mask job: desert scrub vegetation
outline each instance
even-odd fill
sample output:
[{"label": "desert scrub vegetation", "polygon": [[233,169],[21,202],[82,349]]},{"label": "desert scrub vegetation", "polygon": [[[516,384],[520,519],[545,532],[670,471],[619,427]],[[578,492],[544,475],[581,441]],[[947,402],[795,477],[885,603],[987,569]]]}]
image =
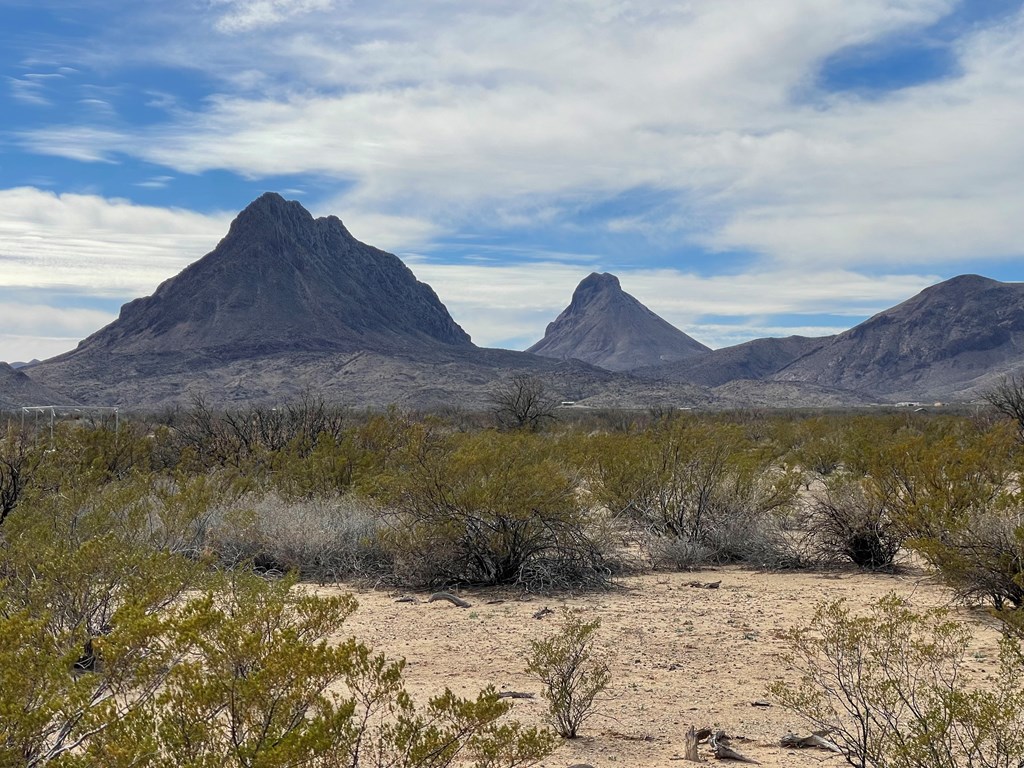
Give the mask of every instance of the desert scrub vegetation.
[{"label": "desert scrub vegetation", "polygon": [[594,658],[594,636],[600,626],[600,620],[584,621],[579,611],[565,609],[560,629],[545,639],[531,641],[526,671],[537,678],[543,686],[542,694],[548,703],[548,718],[562,738],[575,739],[583,723],[595,713],[597,698],[610,684],[610,671],[606,664]]},{"label": "desert scrub vegetation", "polygon": [[604,508],[615,517],[628,520],[645,534],[646,547],[654,564],[682,568],[742,561],[758,565],[785,563],[787,555],[779,527],[782,514],[794,503],[800,475],[780,464],[766,447],[750,439],[741,426],[670,415],[646,430],[594,436],[589,442],[586,466],[588,488],[596,505]]},{"label": "desert scrub vegetation", "polygon": [[247,560],[263,570],[298,570],[304,579],[319,581],[356,578],[409,586],[514,585],[532,589],[605,587],[615,574],[640,567],[685,569],[731,563],[770,568],[829,566],[841,561],[868,568],[890,567],[905,552],[916,551],[962,598],[1015,607],[1021,603],[1020,469],[1022,451],[1012,422],[947,414],[687,413],[664,409],[647,412],[576,414],[541,431],[488,429],[489,414],[418,415],[397,411],[354,413],[308,395],[290,405],[218,410],[203,402],[150,419],[128,418],[118,430],[85,424],[59,425],[53,436],[8,430],[0,444],[0,515],[11,516],[26,492],[59,493],[69,477],[87,477],[91,487],[149,477],[151,529],[168,528],[161,518],[189,517],[189,526],[173,521],[170,527],[181,540],[164,544],[230,566]]},{"label": "desert scrub vegetation", "polygon": [[[734,562],[756,567],[828,566],[840,559],[858,567],[885,567],[910,550],[962,601],[987,603],[1012,634],[1024,632],[1023,450],[1012,421],[939,414],[702,414],[668,411],[575,416],[538,430],[488,428],[489,416],[355,413],[308,399],[288,409],[257,407],[221,412],[204,403],[154,419],[129,418],[117,428],[83,423],[58,424],[52,435],[9,427],[0,440],[0,746],[0,765],[156,764],[154,755],[172,755],[183,765],[291,765],[296,754],[330,743],[337,757],[312,765],[447,765],[458,756],[480,765],[525,765],[552,747],[554,736],[504,721],[504,706],[491,691],[465,701],[449,694],[414,709],[401,688],[401,670],[357,643],[326,643],[343,629],[349,603],[317,604],[295,579],[320,582],[346,580],[419,587],[506,585],[529,590],[606,589],[630,558],[648,568],[690,568]],[[991,685],[961,687],[962,629],[937,616],[889,603],[862,617],[844,606],[821,609],[810,631],[791,640],[812,685],[790,688],[793,708],[819,718],[847,710],[841,697],[866,696],[870,712],[888,718],[877,705],[896,707],[896,723],[869,723],[850,739],[866,754],[883,725],[898,732],[884,738],[885,756],[862,765],[963,765],[968,744],[985,745],[986,754],[1013,754],[1021,703],[1001,681],[1020,687],[1019,648],[1008,640]],[[811,695],[853,658],[869,673],[862,692],[838,683]],[[283,663],[310,674],[287,690],[272,671]],[[904,673],[922,684],[907,701],[888,698]],[[273,698],[304,714],[286,721],[260,708]],[[246,736],[230,744],[204,725],[214,711],[218,725]],[[235,713],[223,707],[224,691],[250,704]],[[586,622],[562,634],[587,641]],[[937,722],[952,736],[930,736]],[[910,749],[930,749],[931,764]]]},{"label": "desert scrub vegetation", "polygon": [[891,594],[870,606],[862,616],[842,601],[819,604],[808,627],[791,631],[787,638],[792,653],[786,662],[800,674],[797,682],[776,681],[769,690],[780,703],[805,719],[815,731],[824,732],[841,750],[848,763],[859,768],[954,768],[976,766],[983,768],[1007,768],[1024,764],[1024,662],[1018,638],[1007,633],[1001,642],[995,673],[986,680],[968,680],[966,670],[971,631],[943,610],[914,611],[905,600]]},{"label": "desert scrub vegetation", "polygon": [[354,638],[336,640],[356,602],[350,597],[320,597],[296,586],[297,572],[278,578],[256,574],[247,563],[216,569],[203,553],[224,488],[205,477],[160,478],[138,465],[113,473],[104,451],[121,449],[110,436],[94,442],[89,432],[81,431],[47,449],[0,530],[0,766],[225,766],[277,768],[287,766],[447,766],[456,763],[492,768],[532,765],[552,751],[557,737],[547,731],[524,727],[505,717],[510,707],[491,688],[465,699],[446,691],[417,707],[402,686],[402,662],[385,659]]},{"label": "desert scrub vegetation", "polygon": [[581,500],[576,473],[556,454],[557,443],[535,434],[490,432],[458,433],[426,428],[408,447],[403,458],[379,475],[373,495],[387,510],[382,538],[399,580],[423,586],[464,585],[517,585],[535,589],[603,586],[610,575],[606,558],[591,535],[588,511]]}]

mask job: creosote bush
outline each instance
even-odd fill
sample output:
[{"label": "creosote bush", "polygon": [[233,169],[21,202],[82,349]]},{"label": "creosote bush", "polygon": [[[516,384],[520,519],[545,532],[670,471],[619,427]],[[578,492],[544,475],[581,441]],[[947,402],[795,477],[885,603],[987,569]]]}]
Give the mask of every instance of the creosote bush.
[{"label": "creosote bush", "polygon": [[594,713],[596,699],[607,687],[610,681],[610,673],[607,665],[593,658],[594,636],[600,625],[600,619],[585,622],[578,611],[564,610],[562,626],[557,633],[540,641],[531,641],[527,671],[539,679],[544,687],[542,694],[548,702],[549,719],[563,738],[577,738],[579,727]]},{"label": "creosote bush", "polygon": [[338,633],[357,605],[351,596],[321,597],[295,592],[295,579],[269,580],[239,571],[227,577],[225,583],[182,606],[167,636],[169,642],[186,652],[169,671],[163,685],[146,703],[93,736],[86,743],[78,764],[116,766],[249,766],[400,767],[447,766],[463,758],[473,766],[510,767],[534,764],[554,748],[552,734],[501,720],[511,707],[491,688],[468,700],[446,691],[418,710],[402,687],[402,661],[392,662],[354,639],[332,644],[326,639]]},{"label": "creosote bush", "polygon": [[795,629],[787,636],[792,652],[789,662],[801,675],[795,684],[778,680],[769,690],[780,703],[807,720],[813,730],[828,730],[828,737],[842,749],[848,763],[861,768],[1007,768],[1024,763],[1024,661],[1019,643],[1007,636],[1001,642],[997,672],[984,687],[967,682],[965,671],[971,632],[940,609],[917,613],[901,598],[892,593],[872,605],[866,615],[856,616],[842,600],[819,605],[807,629]]},{"label": "creosote bush", "polygon": [[400,581],[421,585],[514,585],[543,589],[605,586],[610,575],[606,560],[589,531],[589,514],[579,495],[577,478],[553,450],[554,444],[539,434],[485,432],[466,434],[425,430],[392,472],[381,473],[375,496],[389,511],[384,541]]}]

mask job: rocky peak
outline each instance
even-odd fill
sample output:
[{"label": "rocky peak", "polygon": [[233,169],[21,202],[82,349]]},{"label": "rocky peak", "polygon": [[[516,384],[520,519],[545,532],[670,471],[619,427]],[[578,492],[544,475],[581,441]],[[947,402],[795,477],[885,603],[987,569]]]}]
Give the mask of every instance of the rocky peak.
[{"label": "rocky peak", "polygon": [[706,347],[672,326],[622,289],[618,277],[608,273],[592,273],[579,283],[568,306],[547,328],[544,338],[526,351],[559,359],[578,359],[612,370],[627,370],[674,361],[710,351]]},{"label": "rocky peak", "polygon": [[205,350],[222,357],[241,357],[281,350],[313,351],[356,347],[374,348],[431,343],[471,345],[469,336],[456,324],[431,288],[417,279],[398,257],[357,241],[336,216],[314,219],[301,204],[267,192],[248,205],[233,221],[227,234],[213,251],[158,287],[152,296],[134,300],[123,307],[118,320],[82,342],[77,349],[102,348],[111,352],[170,353]]}]

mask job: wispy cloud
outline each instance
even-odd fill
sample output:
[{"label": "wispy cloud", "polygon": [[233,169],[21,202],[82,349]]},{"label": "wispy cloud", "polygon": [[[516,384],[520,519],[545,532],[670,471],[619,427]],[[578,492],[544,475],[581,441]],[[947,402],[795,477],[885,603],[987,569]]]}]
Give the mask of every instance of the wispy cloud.
[{"label": "wispy cloud", "polygon": [[252,29],[276,25],[295,17],[317,12],[333,11],[340,3],[336,0],[212,0],[212,4],[215,9],[223,8],[216,22],[216,28],[222,32],[231,33],[248,31]]},{"label": "wispy cloud", "polygon": [[0,301],[0,359],[10,362],[20,361],[25,362],[35,358],[42,359],[70,350],[83,338],[112,321],[115,316],[106,312],[84,308],[70,308],[47,304],[30,304]]},{"label": "wispy cloud", "polygon": [[54,73],[29,73],[19,77],[7,77],[12,98],[21,103],[36,106],[50,106],[53,102],[47,94],[48,80],[64,78],[62,74]]},{"label": "wispy cloud", "polygon": [[569,198],[606,199],[638,186],[662,191],[653,222],[641,215],[609,221],[618,231],[648,227],[713,248],[745,248],[771,259],[845,267],[900,259],[925,264],[984,254],[1006,258],[1020,253],[1023,191],[1015,181],[1024,171],[1020,126],[1024,123],[1024,25],[1019,14],[997,28],[969,29],[953,48],[961,74],[868,99],[847,92],[805,98],[823,61],[837,51],[899,31],[910,33],[940,19],[955,7],[953,0],[779,0],[728,0],[654,9],[647,3],[603,2],[395,4],[354,2],[340,9],[328,0],[225,0],[211,4],[212,17],[229,38],[175,38],[151,55],[173,61],[186,57],[209,73],[248,72],[246,86],[231,80],[198,111],[175,110],[166,122],[142,129],[66,125],[25,132],[20,139],[34,151],[87,160],[112,159],[121,152],[189,174],[223,168],[251,178],[315,172],[351,185],[338,207],[409,220],[458,222],[501,215],[539,220]]}]

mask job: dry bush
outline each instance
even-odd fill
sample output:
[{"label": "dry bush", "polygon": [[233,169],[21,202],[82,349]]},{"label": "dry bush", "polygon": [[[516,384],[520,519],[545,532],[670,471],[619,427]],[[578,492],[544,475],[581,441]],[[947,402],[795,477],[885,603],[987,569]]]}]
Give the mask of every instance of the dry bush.
[{"label": "dry bush", "polygon": [[941,531],[933,531],[931,536],[912,540],[911,544],[936,570],[943,582],[953,590],[959,598],[970,601],[982,600],[988,602],[999,611],[1009,608],[1020,609],[1024,604],[1024,512],[1015,505],[1007,504],[976,512],[965,525],[952,525]]},{"label": "dry bush", "polygon": [[814,537],[820,559],[825,562],[847,560],[862,568],[876,569],[892,567],[904,540],[904,534],[892,518],[885,501],[870,493],[860,481],[845,476],[830,481],[814,494],[805,523]]},{"label": "dry bush", "polygon": [[787,568],[800,566],[802,561],[783,529],[783,518],[777,510],[764,507],[761,489],[757,485],[740,488],[726,485],[715,491],[713,498],[706,502],[701,528],[693,535],[675,536],[652,530],[648,531],[644,544],[653,566],[657,568],[670,568],[682,570],[729,563],[740,563],[767,568]]},{"label": "dry bush", "polygon": [[380,521],[378,513],[367,501],[350,496],[285,501],[274,493],[258,497],[246,496],[220,510],[207,544],[222,562],[230,565],[250,560],[257,568],[284,572],[297,571],[301,577],[322,583],[348,578],[368,578],[378,576],[390,567],[379,541]]}]

